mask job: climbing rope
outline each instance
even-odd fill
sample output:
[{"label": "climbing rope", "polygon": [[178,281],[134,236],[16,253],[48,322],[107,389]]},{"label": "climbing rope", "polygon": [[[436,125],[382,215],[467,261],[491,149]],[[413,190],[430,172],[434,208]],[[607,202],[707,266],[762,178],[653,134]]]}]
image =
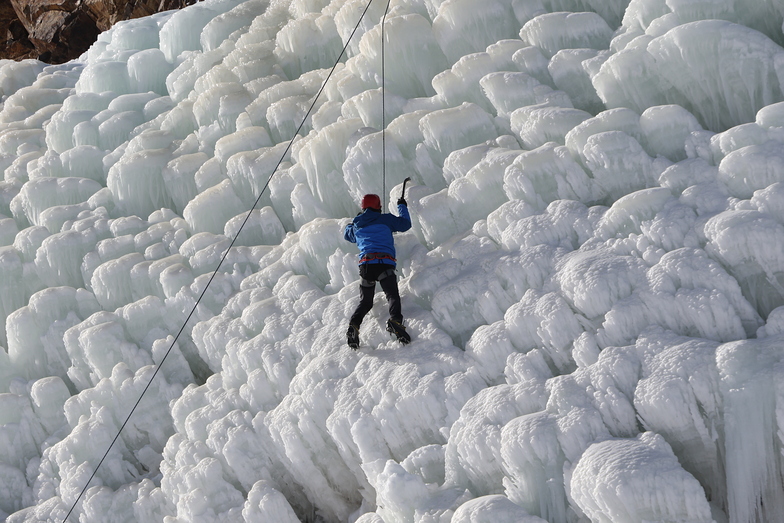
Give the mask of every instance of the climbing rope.
[{"label": "climbing rope", "polygon": [[252,213],[258,205],[263,195],[301,130],[332,75],[340,62],[373,0],[369,0],[356,25],[326,78],[323,82],[312,103],[294,134],[255,201],[219,262],[197,300],[156,369],[123,423],[88,480],[61,523],[66,523],[71,514],[85,493],[100,467],[116,442],[154,380],[163,364],[168,357],[200,303],[250,217]]},{"label": "climbing rope", "polygon": [[386,189],[386,160],[385,133],[386,129],[385,116],[385,93],[386,95],[385,83],[385,22],[391,1],[392,0],[388,0],[381,24],[381,51],[382,73],[382,211],[385,207]]}]

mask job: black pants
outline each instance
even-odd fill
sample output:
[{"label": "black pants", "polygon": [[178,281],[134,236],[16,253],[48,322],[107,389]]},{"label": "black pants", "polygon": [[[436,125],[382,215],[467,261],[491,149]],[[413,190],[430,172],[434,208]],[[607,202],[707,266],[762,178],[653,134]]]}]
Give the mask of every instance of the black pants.
[{"label": "black pants", "polygon": [[380,281],[378,278],[391,269],[395,269],[393,265],[384,263],[372,263],[360,265],[359,270],[362,280],[360,284],[360,301],[349,322],[358,327],[361,323],[368,312],[372,309],[375,290],[375,282],[379,281],[380,285],[386,296],[389,306],[390,319],[402,323],[403,319],[401,309],[401,301],[399,293],[396,275],[393,273],[384,277]]}]

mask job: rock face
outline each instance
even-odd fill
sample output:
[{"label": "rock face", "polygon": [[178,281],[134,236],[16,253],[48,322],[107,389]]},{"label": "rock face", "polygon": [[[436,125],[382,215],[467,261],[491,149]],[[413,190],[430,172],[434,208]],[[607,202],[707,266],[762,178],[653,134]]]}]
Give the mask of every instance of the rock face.
[{"label": "rock face", "polygon": [[181,8],[197,0],[0,0],[0,41],[5,43],[0,50],[0,58],[18,59],[35,58],[48,63],[62,63],[78,57],[87,50],[101,32],[107,30],[118,21],[150,15],[162,11]]},{"label": "rock face", "polygon": [[35,47],[29,40],[27,31],[19,19],[13,7],[9,1],[2,1],[0,4],[0,41],[6,42],[0,51],[0,58],[10,58],[19,59],[32,58],[38,55],[35,51]]}]

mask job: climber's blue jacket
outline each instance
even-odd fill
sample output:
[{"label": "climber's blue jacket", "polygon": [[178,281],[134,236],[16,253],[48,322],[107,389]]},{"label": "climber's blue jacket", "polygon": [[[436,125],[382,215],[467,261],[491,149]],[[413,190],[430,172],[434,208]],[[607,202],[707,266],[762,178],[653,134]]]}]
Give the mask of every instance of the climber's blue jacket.
[{"label": "climber's blue jacket", "polygon": [[360,251],[359,260],[360,265],[367,263],[384,263],[395,265],[395,257],[396,253],[392,233],[408,231],[411,227],[411,219],[406,205],[398,204],[398,216],[370,208],[366,209],[355,217],[352,223],[348,224],[344,231],[344,238],[348,241],[357,244]]}]

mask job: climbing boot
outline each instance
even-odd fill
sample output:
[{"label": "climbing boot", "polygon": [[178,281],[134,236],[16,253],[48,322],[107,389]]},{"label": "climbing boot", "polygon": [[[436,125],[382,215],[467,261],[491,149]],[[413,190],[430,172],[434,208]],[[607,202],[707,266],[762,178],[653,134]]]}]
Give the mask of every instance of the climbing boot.
[{"label": "climbing boot", "polygon": [[398,341],[404,344],[408,344],[411,340],[411,336],[407,332],[403,324],[400,322],[390,319],[387,321],[387,326],[386,330],[396,336]]},{"label": "climbing boot", "polygon": [[359,349],[359,327],[351,323],[348,328],[347,335],[347,343],[349,347],[355,350]]}]

